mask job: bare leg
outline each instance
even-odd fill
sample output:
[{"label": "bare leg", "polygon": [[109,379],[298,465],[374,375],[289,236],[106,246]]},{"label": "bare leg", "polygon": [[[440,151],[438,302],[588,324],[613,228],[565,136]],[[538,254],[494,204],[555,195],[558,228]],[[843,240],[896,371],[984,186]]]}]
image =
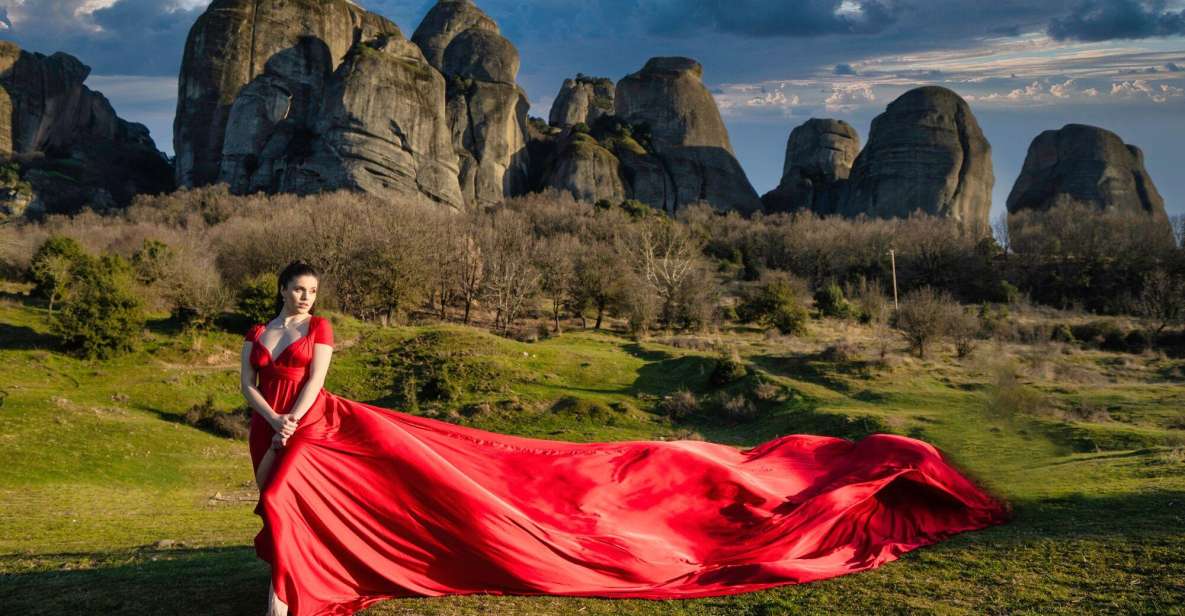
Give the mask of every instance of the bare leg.
[{"label": "bare leg", "polygon": [[[257,485],[262,492],[268,480],[271,472],[271,468],[275,461],[276,454],[276,450],[269,448],[262,459],[257,469],[256,476]],[[269,583],[269,591],[267,616],[287,616],[288,612],[288,608],[287,604],[280,600],[276,594],[273,586]]]},{"label": "bare leg", "polygon": [[275,449],[269,448],[263,457],[256,471],[256,477],[257,487],[262,491],[269,477],[271,469],[275,459],[276,453]]},{"label": "bare leg", "polygon": [[288,612],[288,605],[279,599],[270,583],[269,584],[269,599],[267,616],[287,616]]}]

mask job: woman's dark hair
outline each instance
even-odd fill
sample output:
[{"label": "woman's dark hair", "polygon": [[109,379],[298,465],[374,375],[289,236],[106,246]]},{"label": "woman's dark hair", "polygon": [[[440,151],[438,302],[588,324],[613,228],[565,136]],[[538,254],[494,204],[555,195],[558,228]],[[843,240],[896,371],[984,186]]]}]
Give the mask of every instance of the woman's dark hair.
[{"label": "woman's dark hair", "polygon": [[[278,277],[278,282],[275,307],[276,314],[282,312],[284,305],[283,290],[292,280],[298,277],[306,275],[310,275],[316,278],[320,281],[320,274],[316,268],[311,264],[305,261],[298,259],[287,265],[280,273]],[[310,309],[310,314],[316,314],[315,304]]]}]

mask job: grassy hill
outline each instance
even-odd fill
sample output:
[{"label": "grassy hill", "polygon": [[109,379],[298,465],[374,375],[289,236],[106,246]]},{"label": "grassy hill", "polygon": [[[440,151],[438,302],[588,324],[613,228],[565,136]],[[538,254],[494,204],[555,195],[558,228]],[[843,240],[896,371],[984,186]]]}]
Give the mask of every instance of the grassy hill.
[{"label": "grassy hill", "polygon": [[[984,343],[966,359],[944,351],[923,362],[894,347],[883,361],[875,356],[868,330],[836,321],[814,322],[807,338],[784,338],[738,328],[715,336],[658,337],[640,342],[611,333],[576,330],[531,343],[503,339],[476,328],[441,323],[382,329],[333,314],[338,349],[325,387],[341,396],[502,432],[575,441],[694,437],[746,447],[788,433],[821,433],[855,439],[874,432],[904,433],[936,444],[970,475],[1015,505],[1016,521],[919,549],[873,571],[769,591],[698,600],[664,601],[472,596],[390,601],[368,609],[367,614],[657,614],[1082,613],[1179,614],[1185,607],[1185,360],[1091,350],[1063,344],[1027,346]],[[243,405],[238,389],[240,335],[226,330],[195,337],[180,334],[167,319],[150,321],[140,352],[109,361],[85,362],[56,351],[43,306],[7,291],[0,302],[0,598],[4,613],[262,614],[269,573],[250,545],[259,523],[252,513],[256,498],[246,442],[207,432],[182,421],[187,410],[212,396],[214,406],[228,411]],[[735,347],[749,374],[721,388],[709,384],[718,356],[715,343]],[[682,389],[699,398],[702,413],[677,421],[655,411],[664,397]],[[713,401],[743,394],[755,404],[756,418],[746,421],[722,417]]]}]

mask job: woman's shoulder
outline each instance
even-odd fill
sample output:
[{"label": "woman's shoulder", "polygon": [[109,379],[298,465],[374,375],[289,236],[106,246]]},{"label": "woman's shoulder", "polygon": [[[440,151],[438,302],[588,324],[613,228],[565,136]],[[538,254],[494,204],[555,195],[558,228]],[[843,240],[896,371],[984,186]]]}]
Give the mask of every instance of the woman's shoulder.
[{"label": "woman's shoulder", "polygon": [[262,330],[265,329],[266,325],[262,323],[255,323],[248,329],[244,337],[245,341],[254,341]]},{"label": "woman's shoulder", "polygon": [[313,329],[311,332],[315,337],[315,341],[324,344],[333,345],[333,328],[330,320],[319,315],[314,315],[315,321],[311,324]]}]

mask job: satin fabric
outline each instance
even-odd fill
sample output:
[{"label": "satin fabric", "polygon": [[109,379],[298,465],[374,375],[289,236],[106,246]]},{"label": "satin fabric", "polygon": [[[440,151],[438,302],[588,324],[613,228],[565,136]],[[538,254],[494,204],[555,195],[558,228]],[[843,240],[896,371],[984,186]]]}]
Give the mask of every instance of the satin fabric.
[{"label": "satin fabric", "polygon": [[[663,599],[728,595],[864,571],[957,533],[1007,522],[1011,509],[961,474],[937,448],[921,440],[881,433],[857,441],[814,435],[786,435],[746,449],[702,441],[633,441],[578,443],[527,438],[485,431],[353,401],[323,390],[281,453],[255,510],[265,522],[255,542],[259,557],[272,565],[273,586],[293,616],[350,614],[383,599],[451,594],[552,595]],[[269,365],[266,351],[259,354],[261,388],[278,412],[287,412],[301,385],[300,369],[311,360],[312,344],[298,347]],[[252,424],[253,464],[256,438],[270,445],[271,427],[261,420]],[[319,339],[333,341],[329,322],[322,319],[315,330]],[[255,341],[260,325],[246,336]]]}]

